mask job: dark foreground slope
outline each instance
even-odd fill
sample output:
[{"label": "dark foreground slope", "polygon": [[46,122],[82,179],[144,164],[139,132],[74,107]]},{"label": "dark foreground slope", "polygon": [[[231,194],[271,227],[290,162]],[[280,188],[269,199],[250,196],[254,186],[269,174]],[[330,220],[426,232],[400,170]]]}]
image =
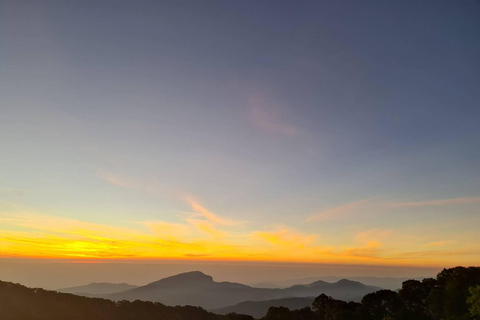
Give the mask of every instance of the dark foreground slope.
[{"label": "dark foreground slope", "polygon": [[139,301],[130,302],[126,301],[116,302],[98,298],[90,298],[40,289],[35,289],[12,283],[0,281],[0,320],[7,320],[154,320],[216,320],[237,319],[235,318],[216,315],[198,307],[169,307],[159,303]]},{"label": "dark foreground slope", "polygon": [[298,285],[283,289],[256,288],[237,283],[225,282],[215,282],[212,277],[198,271],[194,271],[163,279],[144,286],[103,297],[114,300],[136,300],[157,301],[167,305],[193,305],[202,307],[209,310],[227,307],[246,301],[262,301],[298,297],[314,297],[324,293],[337,299],[360,301],[363,296],[380,289],[379,287],[366,286],[358,282],[343,280],[333,283],[319,281],[306,285]]}]

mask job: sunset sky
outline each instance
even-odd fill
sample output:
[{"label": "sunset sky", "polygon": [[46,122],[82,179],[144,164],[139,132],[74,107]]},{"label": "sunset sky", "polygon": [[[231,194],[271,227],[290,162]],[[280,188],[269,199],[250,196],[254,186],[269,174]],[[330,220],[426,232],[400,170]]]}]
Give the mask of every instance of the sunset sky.
[{"label": "sunset sky", "polygon": [[0,258],[147,261],[159,260],[289,262],[365,265],[449,267],[457,265],[480,265],[480,1],[403,1],[226,1],[0,1]]}]

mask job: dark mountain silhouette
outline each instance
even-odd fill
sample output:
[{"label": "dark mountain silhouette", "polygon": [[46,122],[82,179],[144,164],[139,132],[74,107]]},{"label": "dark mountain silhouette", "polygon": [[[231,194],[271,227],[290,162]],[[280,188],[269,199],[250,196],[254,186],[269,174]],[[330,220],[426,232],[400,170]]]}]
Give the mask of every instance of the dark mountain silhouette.
[{"label": "dark mountain silhouette", "polygon": [[[353,281],[357,281],[369,286],[373,286],[380,287],[384,289],[396,290],[402,287],[402,283],[407,280],[412,278],[390,277],[372,277],[350,276],[323,276],[321,277],[313,277],[292,279],[275,281],[267,282],[263,282],[255,283],[251,284],[252,287],[269,288],[286,288],[294,285],[301,284],[309,284],[315,281],[322,280],[330,283],[338,281],[345,278]],[[422,280],[426,277],[417,277],[413,280]]]},{"label": "dark mountain silhouette", "polygon": [[0,320],[90,320],[233,320],[254,320],[245,316],[229,317],[216,315],[198,307],[187,306],[183,307],[169,307],[159,303],[140,301],[131,302],[127,301],[114,302],[110,300],[95,298],[91,298],[36,288],[28,288],[19,284],[0,281]]},{"label": "dark mountain silhouette", "polygon": [[283,290],[289,293],[289,297],[308,297],[317,296],[322,293],[326,294],[335,298],[347,301],[360,301],[364,295],[381,289],[382,288],[371,286],[367,286],[359,282],[343,279],[333,283],[331,283],[320,280],[306,285],[297,285],[284,289]]},{"label": "dark mountain silhouette", "polygon": [[[370,285],[380,287],[384,289],[396,290],[401,288],[403,282],[413,278],[389,277],[347,277],[351,280],[360,282],[366,285]],[[342,277],[330,276],[328,277],[323,277],[320,279],[329,282],[334,282],[342,279]],[[426,277],[417,277],[413,280],[417,280],[421,281]]]},{"label": "dark mountain silhouette", "polygon": [[[311,307],[306,307],[291,311],[286,305],[297,309],[302,303],[302,298],[281,299],[280,301],[246,302],[239,305],[256,309],[261,307],[263,303],[283,306],[270,306],[266,314],[261,320],[380,320],[385,319],[408,320],[436,320],[449,319],[464,320],[477,319],[480,315],[480,267],[457,267],[441,271],[436,278],[427,278],[422,281],[412,280],[405,281],[400,291],[381,290],[365,295],[360,302],[346,302],[321,294],[314,299]],[[0,320],[84,320],[88,319],[101,320],[253,320],[252,316],[233,313],[218,315],[195,306],[169,307],[161,303],[136,300],[132,302],[124,300],[115,302],[107,299],[91,298],[36,288],[28,288],[18,284],[0,281]],[[206,275],[196,273],[187,275],[193,281],[198,280],[202,283],[216,283]],[[362,285],[346,279],[330,285],[360,287]],[[159,283],[175,284],[184,277],[180,275]],[[328,286],[327,282],[309,284],[311,288]],[[298,289],[303,286],[294,286]]]},{"label": "dark mountain silhouette", "polygon": [[78,295],[89,296],[109,294],[120,292],[132,289],[137,287],[137,286],[124,283],[91,283],[86,285],[80,286],[72,287],[57,289],[56,291],[64,293],[69,293]]},{"label": "dark mountain silhouette", "polygon": [[209,310],[231,306],[246,301],[260,301],[298,297],[313,297],[323,293],[339,299],[358,301],[365,295],[381,288],[366,286],[360,283],[347,280],[343,280],[333,283],[319,281],[306,285],[296,285],[285,289],[255,288],[243,284],[228,282],[215,282],[212,277],[197,271],[181,274],[153,282],[145,286],[118,293],[102,296],[114,300],[142,300],[160,302],[167,305],[190,305],[199,306]]},{"label": "dark mountain silhouette", "polygon": [[213,283],[213,277],[205,274],[199,271],[194,271],[190,272],[184,273],[162,279],[148,284],[148,286],[184,286],[197,285],[201,286],[206,285]]},{"label": "dark mountain silhouette", "polygon": [[242,302],[233,306],[212,310],[211,311],[216,314],[225,315],[231,313],[250,315],[257,319],[264,317],[267,313],[270,307],[286,307],[292,310],[300,309],[311,306],[315,298],[313,297],[307,297],[305,298],[287,298],[274,300],[260,301],[248,301]]}]

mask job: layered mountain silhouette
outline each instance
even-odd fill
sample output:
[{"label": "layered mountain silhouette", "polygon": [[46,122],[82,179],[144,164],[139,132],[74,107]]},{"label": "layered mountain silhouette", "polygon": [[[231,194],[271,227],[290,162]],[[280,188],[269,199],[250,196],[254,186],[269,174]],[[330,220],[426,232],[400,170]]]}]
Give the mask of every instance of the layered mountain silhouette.
[{"label": "layered mountain silhouette", "polygon": [[335,298],[350,301],[360,301],[364,295],[382,289],[374,286],[366,286],[361,283],[344,279],[334,283],[330,283],[323,281],[317,281],[307,285],[296,285],[285,289],[262,288],[256,288],[237,283],[227,282],[215,282],[212,277],[195,270],[192,272],[184,273],[153,282],[147,285],[116,293],[101,296],[113,300],[142,300],[158,302],[171,306],[180,305],[188,305],[199,306],[208,310],[223,308],[247,301],[261,301],[300,297],[314,297],[324,293]]},{"label": "layered mountain silhouette", "polygon": [[72,287],[57,289],[56,291],[64,293],[68,293],[85,296],[93,296],[97,295],[110,294],[124,291],[132,289],[137,287],[137,286],[124,283],[91,283],[86,285],[80,286]]},{"label": "layered mountain silhouette", "polygon": [[[274,288],[286,288],[298,284],[307,284],[311,283],[315,281],[322,280],[328,282],[336,282],[346,277],[332,276],[325,276],[321,277],[314,277],[295,279],[282,280],[271,282],[264,282],[256,283],[252,284],[253,287]],[[376,286],[385,289],[395,290],[401,288],[404,281],[412,279],[413,278],[389,277],[350,277],[349,275],[348,279],[354,281],[360,282],[366,285],[371,286]],[[422,280],[426,277],[417,277],[413,280]]]},{"label": "layered mountain silhouette", "polygon": [[131,302],[127,301],[115,302],[106,299],[92,298],[46,290],[39,288],[29,288],[16,283],[0,281],[0,320],[7,320],[113,320],[241,320],[254,320],[243,317],[239,318],[231,318],[210,313],[201,308],[192,306],[178,307],[166,306],[160,303],[137,301]]},{"label": "layered mountain silhouette", "polygon": [[307,297],[305,298],[287,298],[274,300],[260,301],[248,301],[242,302],[233,306],[217,309],[212,310],[210,311],[216,314],[225,315],[232,313],[250,315],[257,319],[264,317],[267,313],[270,307],[286,307],[291,310],[295,310],[311,306],[314,300],[314,297]]}]

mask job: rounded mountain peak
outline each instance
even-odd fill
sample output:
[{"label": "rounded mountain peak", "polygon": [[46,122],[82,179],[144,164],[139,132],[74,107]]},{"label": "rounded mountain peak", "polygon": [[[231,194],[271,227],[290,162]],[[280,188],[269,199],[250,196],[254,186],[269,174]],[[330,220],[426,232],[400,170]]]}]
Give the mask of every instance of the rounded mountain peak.
[{"label": "rounded mountain peak", "polygon": [[199,271],[194,271],[190,272],[183,273],[162,279],[158,281],[150,283],[149,285],[153,285],[172,286],[170,285],[181,286],[203,283],[212,283],[213,279],[212,277],[203,273]]},{"label": "rounded mountain peak", "polygon": [[365,285],[359,282],[350,280],[348,279],[342,279],[338,281],[335,284],[344,286],[348,286],[353,287],[351,286],[361,287],[365,286]]}]

